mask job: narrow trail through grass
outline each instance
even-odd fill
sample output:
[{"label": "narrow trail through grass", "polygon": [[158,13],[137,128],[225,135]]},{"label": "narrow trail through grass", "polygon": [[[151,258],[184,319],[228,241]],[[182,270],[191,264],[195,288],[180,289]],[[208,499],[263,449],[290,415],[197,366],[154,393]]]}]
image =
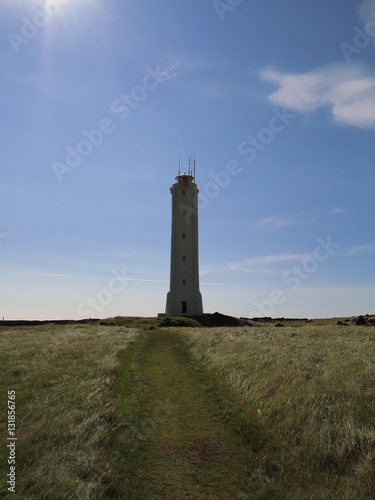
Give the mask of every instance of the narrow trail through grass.
[{"label": "narrow trail through grass", "polygon": [[120,378],[119,395],[122,399],[121,410],[124,427],[117,431],[114,442],[116,466],[119,472],[122,498],[162,499],[197,498],[234,499],[279,497],[271,487],[259,491],[257,484],[251,481],[255,452],[262,454],[265,440],[256,422],[250,422],[244,435],[233,416],[236,412],[231,402],[222,395],[219,388],[194,366],[183,340],[178,333],[164,330],[154,330],[143,334],[126,356]]}]

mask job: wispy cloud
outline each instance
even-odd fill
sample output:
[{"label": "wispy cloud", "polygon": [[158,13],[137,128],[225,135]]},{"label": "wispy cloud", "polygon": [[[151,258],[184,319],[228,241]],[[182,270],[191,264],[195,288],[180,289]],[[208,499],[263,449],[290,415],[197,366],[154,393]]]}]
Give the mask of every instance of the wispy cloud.
[{"label": "wispy cloud", "polygon": [[65,274],[47,273],[40,273],[34,272],[36,273],[28,272],[15,272],[13,273],[17,275],[34,276],[53,277],[70,277],[74,275]]},{"label": "wispy cloud", "polygon": [[364,24],[375,19],[372,13],[375,9],[375,0],[363,0],[359,8],[359,14]]},{"label": "wispy cloud", "polygon": [[257,288],[263,288],[268,289],[268,287],[255,285],[253,284],[246,285],[242,284],[224,283],[217,283],[205,282],[201,282],[200,285],[209,286],[217,286],[222,287],[246,288],[252,288],[250,289]]},{"label": "wispy cloud", "polygon": [[120,282],[121,281],[127,281],[138,282],[157,283],[169,283],[169,281],[165,280],[147,279],[141,279],[130,277],[126,277],[124,278],[118,278]]},{"label": "wispy cloud", "polygon": [[265,267],[275,266],[282,263],[294,261],[299,262],[311,256],[310,254],[304,254],[282,253],[284,254],[272,255],[260,256],[249,258],[244,259],[238,262],[229,262],[227,265],[227,270],[237,270],[247,272],[256,272],[260,270],[265,271]]},{"label": "wispy cloud", "polygon": [[344,125],[349,125],[366,129],[375,129],[375,73],[365,66],[356,64],[348,65],[343,63],[329,65],[319,68],[307,73],[283,73],[272,68],[266,68],[260,71],[261,78],[277,85],[278,89],[269,95],[269,99],[275,104],[288,107],[293,110],[305,113],[310,112],[322,107],[330,109],[335,122]]},{"label": "wispy cloud", "polygon": [[294,225],[296,222],[286,217],[267,217],[269,218],[264,218],[257,221],[256,220],[256,225],[259,226],[273,228],[278,228],[287,226]]},{"label": "wispy cloud", "polygon": [[102,258],[109,259],[127,259],[136,257],[138,255],[137,251],[125,252],[101,252],[98,251],[94,252],[86,252],[84,255],[88,257]]},{"label": "wispy cloud", "polygon": [[349,247],[344,253],[345,255],[352,256],[361,256],[373,254],[375,253],[375,243],[371,243],[367,244]]},{"label": "wispy cloud", "polygon": [[162,75],[163,80],[168,80],[172,78],[174,78],[179,75],[181,70],[180,66],[181,66],[179,61],[175,61],[177,62],[172,63],[167,69],[161,72],[161,77]]},{"label": "wispy cloud", "polygon": [[346,212],[347,211],[343,208],[337,207],[339,208],[335,208],[330,211],[331,214],[336,215],[342,214]]}]

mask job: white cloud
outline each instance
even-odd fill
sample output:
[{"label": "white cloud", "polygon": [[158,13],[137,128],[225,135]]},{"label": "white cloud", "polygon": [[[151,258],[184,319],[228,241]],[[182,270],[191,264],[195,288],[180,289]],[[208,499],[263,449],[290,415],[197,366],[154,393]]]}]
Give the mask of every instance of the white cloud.
[{"label": "white cloud", "polygon": [[179,75],[180,71],[180,63],[181,62],[177,61],[173,63],[165,70],[160,72],[162,76],[163,81],[165,81],[174,78]]},{"label": "white cloud", "polygon": [[306,253],[302,254],[296,253],[285,253],[281,254],[258,256],[243,259],[239,261],[228,261],[219,267],[200,266],[200,277],[215,274],[219,274],[221,275],[225,272],[239,271],[249,273],[268,273],[272,274],[280,272],[280,266],[277,265],[292,262],[301,262],[305,259],[311,257],[312,253]]},{"label": "white cloud", "polygon": [[374,254],[375,252],[375,243],[369,243],[371,244],[367,244],[349,247],[345,253],[345,255],[354,256],[360,256]]},{"label": "white cloud", "polygon": [[302,261],[307,258],[312,256],[309,254],[302,254],[282,253],[284,254],[261,256],[243,259],[242,261],[236,262],[229,262],[227,265],[227,270],[238,270],[248,272],[255,272],[261,270],[264,272],[264,266],[273,266],[282,263],[293,261]]},{"label": "white cloud", "polygon": [[370,21],[373,21],[374,17],[373,13],[371,12],[375,10],[375,0],[364,0],[361,4],[359,8],[359,13],[363,23],[366,23]]},{"label": "white cloud", "polygon": [[346,212],[347,211],[343,208],[336,208],[332,209],[330,213],[336,215],[342,214]]},{"label": "white cloud", "polygon": [[363,65],[349,65],[343,63],[328,65],[307,73],[296,74],[282,73],[272,68],[264,69],[259,74],[265,80],[276,84],[279,88],[268,97],[275,104],[288,107],[293,110],[306,113],[325,107],[331,110],[332,116],[337,123],[368,129],[375,129],[375,74]]},{"label": "white cloud", "polygon": [[39,276],[56,277],[70,277],[74,275],[63,274],[47,273],[41,273],[23,272],[14,272],[14,274],[19,275]]},{"label": "white cloud", "polygon": [[256,225],[266,227],[271,227],[276,228],[288,226],[295,224],[296,223],[292,220],[285,217],[267,217],[269,218],[264,218],[257,221],[256,220]]},{"label": "white cloud", "polygon": [[201,282],[200,285],[203,286],[213,286],[226,287],[245,288],[249,288],[253,289],[254,287],[257,288],[265,288],[267,287],[257,286],[252,284],[246,285],[241,284],[223,283],[217,283],[205,282]]}]

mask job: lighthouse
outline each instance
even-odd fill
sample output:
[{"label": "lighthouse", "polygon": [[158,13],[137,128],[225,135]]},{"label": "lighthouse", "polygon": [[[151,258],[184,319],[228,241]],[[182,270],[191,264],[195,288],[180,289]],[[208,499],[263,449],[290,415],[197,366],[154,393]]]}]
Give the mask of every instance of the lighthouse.
[{"label": "lighthouse", "polygon": [[180,174],[180,168],[176,181],[170,189],[172,197],[171,255],[170,268],[170,290],[167,295],[166,310],[166,315],[203,315],[202,299],[199,287],[198,231],[198,190],[195,180],[195,158],[189,158],[189,166],[188,173]]}]

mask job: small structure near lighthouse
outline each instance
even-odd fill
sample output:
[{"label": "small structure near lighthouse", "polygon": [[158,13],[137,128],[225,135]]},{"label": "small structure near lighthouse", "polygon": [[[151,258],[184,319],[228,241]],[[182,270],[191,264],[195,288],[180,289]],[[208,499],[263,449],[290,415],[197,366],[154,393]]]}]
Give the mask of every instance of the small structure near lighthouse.
[{"label": "small structure near lighthouse", "polygon": [[176,181],[170,189],[172,197],[171,255],[170,270],[170,290],[167,295],[166,308],[166,315],[203,315],[202,297],[199,288],[198,229],[198,190],[195,180],[195,158],[189,158],[189,166],[188,173],[180,174],[180,168]]}]

